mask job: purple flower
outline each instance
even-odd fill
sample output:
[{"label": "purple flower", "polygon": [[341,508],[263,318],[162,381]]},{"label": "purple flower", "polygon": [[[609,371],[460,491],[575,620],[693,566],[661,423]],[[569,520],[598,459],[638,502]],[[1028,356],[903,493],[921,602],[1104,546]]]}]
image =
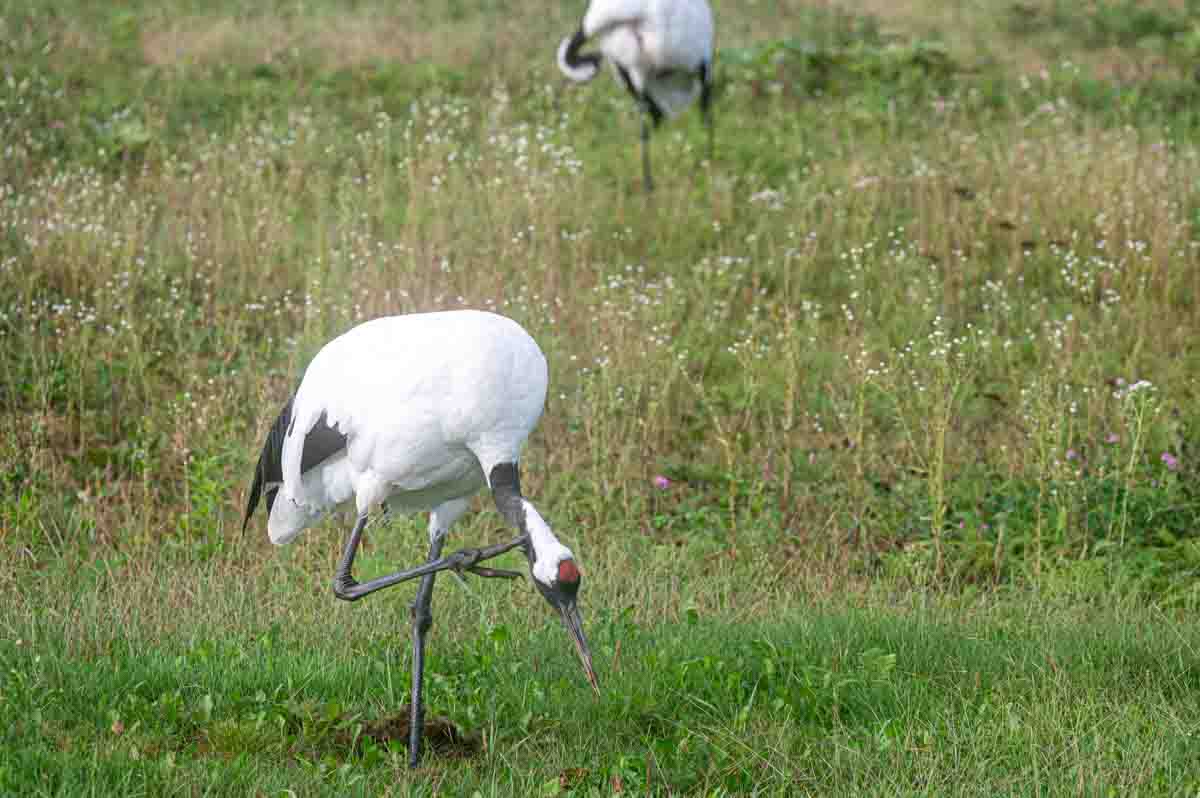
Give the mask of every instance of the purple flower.
[{"label": "purple flower", "polygon": [[1105,439],[1106,443],[1111,444],[1116,444],[1119,440],[1119,436],[1115,433],[1109,433]]},{"label": "purple flower", "polygon": [[1169,470],[1174,471],[1178,470],[1179,466],[1179,460],[1169,452],[1163,452],[1161,456],[1161,460],[1163,463]]},{"label": "purple flower", "polygon": [[655,487],[661,490],[665,490],[671,487],[671,480],[660,474],[653,477],[652,482]]},{"label": "purple flower", "polygon": [[1068,449],[1066,452],[1066,459],[1070,461],[1070,460],[1074,460],[1078,459],[1078,453],[1073,449]]}]

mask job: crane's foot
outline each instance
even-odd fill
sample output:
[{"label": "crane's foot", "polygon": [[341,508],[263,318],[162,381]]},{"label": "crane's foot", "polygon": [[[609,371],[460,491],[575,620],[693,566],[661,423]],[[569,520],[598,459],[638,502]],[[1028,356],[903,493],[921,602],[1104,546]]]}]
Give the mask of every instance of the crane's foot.
[{"label": "crane's foot", "polygon": [[522,573],[515,571],[503,569],[496,569],[480,566],[475,566],[467,569],[469,572],[484,578],[495,578],[518,579],[522,577]]},{"label": "crane's foot", "polygon": [[501,569],[493,569],[477,564],[496,555],[495,546],[487,549],[463,549],[448,555],[445,559],[446,566],[457,573],[468,572],[487,578],[518,578],[522,575],[518,572]]},{"label": "crane's foot", "polygon": [[346,601],[356,601],[365,594],[358,590],[360,583],[347,573],[336,575],[333,581],[333,591],[336,598]]},{"label": "crane's foot", "polygon": [[516,572],[480,567],[479,563],[491,559],[515,548],[529,545],[528,536],[521,536],[509,542],[475,549],[464,549],[443,558],[432,557],[425,565],[359,583],[351,576],[355,549],[367,518],[364,514],[359,520],[336,571],[333,586],[334,595],[341,600],[354,601],[383,588],[416,578],[429,576],[443,570],[449,570],[461,575],[464,571],[485,577],[515,578],[521,575]]}]

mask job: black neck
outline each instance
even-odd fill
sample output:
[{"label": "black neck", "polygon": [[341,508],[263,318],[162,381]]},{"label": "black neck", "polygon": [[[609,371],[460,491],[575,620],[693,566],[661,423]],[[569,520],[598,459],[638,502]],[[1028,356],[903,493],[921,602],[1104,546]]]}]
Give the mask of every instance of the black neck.
[{"label": "black neck", "polygon": [[599,55],[593,53],[581,54],[580,50],[587,40],[582,27],[574,34],[564,54],[564,59],[570,68],[577,69],[589,64],[598,69],[601,60]]},{"label": "black neck", "polygon": [[489,482],[497,509],[510,525],[522,534],[527,534],[518,468],[516,463],[509,462],[498,464],[492,468],[489,478]]}]

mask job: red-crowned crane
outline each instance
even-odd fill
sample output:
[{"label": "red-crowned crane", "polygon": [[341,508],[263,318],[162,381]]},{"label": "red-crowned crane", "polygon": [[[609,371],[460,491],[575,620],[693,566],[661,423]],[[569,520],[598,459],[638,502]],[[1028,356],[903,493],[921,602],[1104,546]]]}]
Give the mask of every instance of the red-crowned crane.
[{"label": "red-crowned crane", "polygon": [[[707,0],[591,0],[580,26],[573,35],[562,40],[557,52],[557,61],[561,71],[574,82],[587,82],[597,75],[602,60],[607,60],[642,110],[641,134],[644,188],[648,192],[653,190],[649,149],[651,122],[656,129],[665,116],[673,116],[699,98],[700,108],[708,131],[710,159],[712,155],[712,130],[711,107],[713,76],[713,18]],[[601,53],[581,53],[581,47],[590,39],[596,39]]]},{"label": "red-crowned crane", "polygon": [[[412,610],[413,644],[409,763],[414,769],[420,760],[423,717],[422,690],[425,636],[432,623],[431,598],[436,572],[443,570],[510,577],[520,574],[481,567],[478,563],[518,547],[526,552],[534,585],[561,616],[593,689],[599,690],[577,604],[581,576],[573,555],[520,490],[518,463],[521,448],[542,414],[548,383],[547,361],[534,339],[513,320],[487,312],[464,310],[378,318],[361,324],[326,344],[311,361],[299,386],[270,429],[260,455],[246,506],[243,531],[265,493],[270,540],[285,545],[337,506],[354,499],[358,516],[335,572],[332,589],[337,598],[352,602],[386,586],[421,577]],[[385,510],[429,511],[429,559],[424,565],[360,583],[352,577],[352,565],[370,511],[386,504]],[[469,509],[468,499],[486,484],[500,513],[519,534],[512,542],[440,556],[448,528]]]}]

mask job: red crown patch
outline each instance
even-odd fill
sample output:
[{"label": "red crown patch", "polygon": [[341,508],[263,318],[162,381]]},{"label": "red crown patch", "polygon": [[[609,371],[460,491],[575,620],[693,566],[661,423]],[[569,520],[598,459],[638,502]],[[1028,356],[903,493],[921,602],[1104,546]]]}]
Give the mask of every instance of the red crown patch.
[{"label": "red crown patch", "polygon": [[560,561],[558,566],[557,577],[559,582],[574,583],[580,581],[580,571],[571,559]]}]

